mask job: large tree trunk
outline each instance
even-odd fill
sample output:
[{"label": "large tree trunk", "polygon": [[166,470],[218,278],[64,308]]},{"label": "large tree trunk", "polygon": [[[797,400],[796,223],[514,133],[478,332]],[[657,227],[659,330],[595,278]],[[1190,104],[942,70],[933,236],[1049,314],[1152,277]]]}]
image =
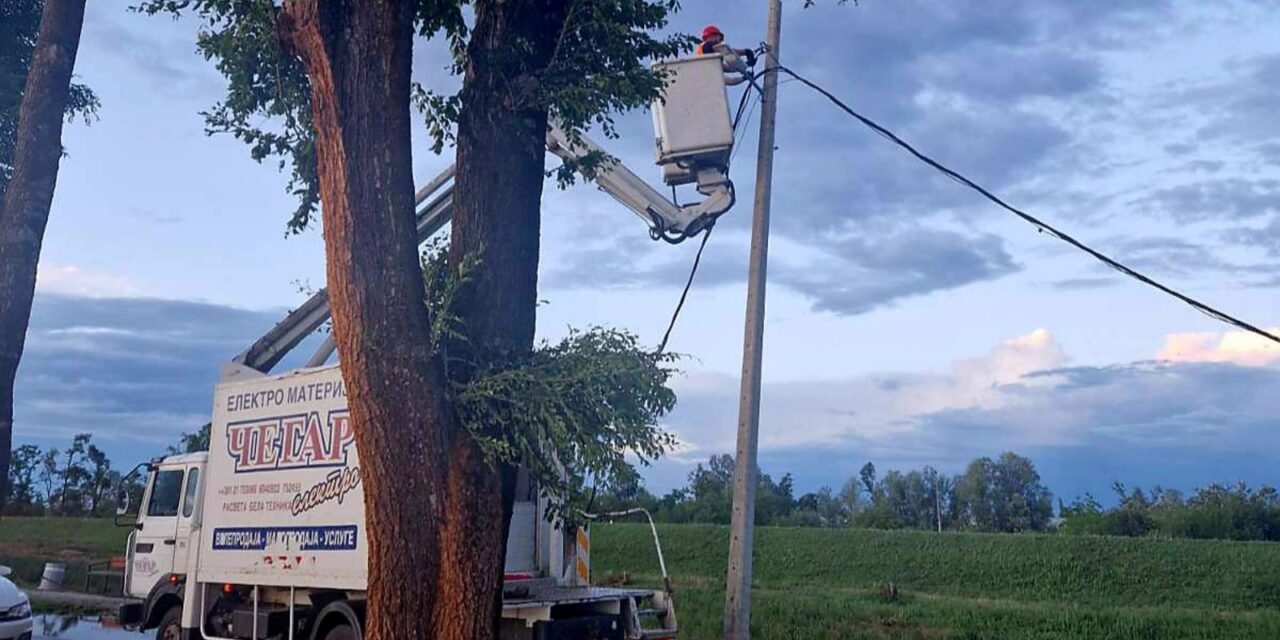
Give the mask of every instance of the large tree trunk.
[{"label": "large tree trunk", "polygon": [[0,512],[8,495],[8,474],[12,444],[14,381],[24,347],[35,286],[37,266],[55,188],[62,147],[61,137],[71,78],[78,49],[86,4],[86,0],[46,0],[21,105],[13,164],[14,170],[0,213]]},{"label": "large tree trunk", "polygon": [[[515,357],[532,349],[535,331],[541,197],[543,188],[547,112],[531,102],[532,77],[527,71],[541,69],[552,55],[570,1],[566,0],[489,0],[475,3],[475,25],[469,43],[457,138],[457,167],[450,259],[455,266],[471,254],[481,259],[456,309],[464,323],[471,359]],[[450,432],[446,511],[441,543],[443,569],[437,615],[437,637],[452,640],[490,640],[496,637],[501,613],[503,567],[514,492],[514,468],[490,465],[466,430],[456,427]],[[514,50],[523,58],[511,59]]]},{"label": "large tree trunk", "polygon": [[303,59],[312,87],[312,106],[317,145],[329,292],[333,315],[333,326],[361,458],[369,551],[369,579],[365,637],[370,640],[438,639],[431,632],[439,568],[438,535],[443,477],[443,435],[451,419],[444,381],[428,345],[429,321],[415,238],[409,102],[414,2],[407,0],[291,0],[285,4],[281,27],[287,41]]}]

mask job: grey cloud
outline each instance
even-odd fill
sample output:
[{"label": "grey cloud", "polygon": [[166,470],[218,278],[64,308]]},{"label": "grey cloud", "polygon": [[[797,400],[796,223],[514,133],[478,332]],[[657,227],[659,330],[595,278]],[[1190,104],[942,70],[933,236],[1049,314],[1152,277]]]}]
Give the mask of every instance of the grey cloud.
[{"label": "grey cloud", "polygon": [[1166,215],[1179,222],[1186,223],[1214,220],[1228,220],[1248,218],[1280,211],[1280,180],[1268,179],[1223,178],[1183,184],[1156,190],[1136,202],[1149,212]]},{"label": "grey cloud", "polygon": [[[1174,276],[1185,279],[1200,276],[1235,276],[1235,285],[1252,287],[1265,286],[1258,278],[1270,279],[1280,276],[1280,263],[1260,261],[1240,262],[1221,258],[1207,245],[1177,237],[1154,236],[1145,238],[1114,238],[1103,243],[1108,253],[1122,263],[1153,276]],[[1102,264],[1094,264],[1092,271],[1099,274],[1111,274],[1111,277],[1088,277],[1077,280],[1067,280],[1054,284],[1059,289],[1077,289],[1118,283],[1125,281]],[[1224,239],[1242,244],[1262,243],[1261,239],[1252,237],[1258,230],[1237,229],[1221,234]]]},{"label": "grey cloud", "polygon": [[[1146,486],[1157,484],[1188,489],[1214,482],[1274,483],[1274,457],[1280,454],[1280,437],[1274,428],[1280,400],[1270,389],[1280,383],[1280,370],[1220,364],[1133,363],[1106,367],[1079,367],[1031,374],[1021,382],[999,387],[1000,400],[993,405],[941,411],[915,417],[909,429],[897,431],[891,440],[850,437],[837,443],[762,451],[761,458],[766,468],[796,471],[799,485],[836,484],[855,474],[860,461],[871,460],[882,469],[932,465],[948,473],[959,473],[970,459],[1009,450],[1032,457],[1052,491],[1065,499],[1090,491],[1101,497],[1114,479]],[[762,429],[787,429],[788,416],[780,415]],[[776,404],[786,404],[782,388],[768,387]]]},{"label": "grey cloud", "polygon": [[1227,240],[1263,249],[1272,257],[1280,257],[1280,215],[1272,217],[1269,223],[1261,227],[1242,227],[1230,230],[1224,234]]},{"label": "grey cloud", "polygon": [[[829,131],[830,122],[815,121],[788,126],[799,140],[781,147],[778,182],[787,188],[778,190],[775,203],[777,229],[799,237],[872,224],[891,226],[904,219],[918,220],[961,208],[983,206],[980,198],[855,123],[842,124],[844,131]],[[1055,150],[1063,150],[1070,139],[1065,132],[1043,116],[1001,109],[975,111],[937,111],[926,120],[900,130],[900,135],[940,161],[954,166],[977,181],[1000,192],[1023,179],[1034,175]]]},{"label": "grey cloud", "polygon": [[36,300],[15,396],[15,437],[60,447],[72,433],[91,432],[119,463],[157,455],[182,432],[191,430],[209,419],[213,388],[222,365],[283,316],[283,312],[256,312],[203,303],[153,299],[96,299],[40,293]]},{"label": "grey cloud", "polygon": [[810,296],[815,309],[829,311],[843,315],[858,315],[902,299],[960,287],[977,282],[996,279],[1021,269],[1006,251],[1002,239],[988,235],[969,237],[954,232],[923,229],[916,229],[876,238],[850,238],[831,244],[829,258],[811,266],[784,266],[775,270],[777,282]]},{"label": "grey cloud", "polygon": [[[857,7],[822,7],[789,13],[790,29],[803,34],[803,44],[787,48],[788,65],[846,99],[859,110],[893,128],[925,151],[999,192],[1023,202],[1067,201],[1084,218],[1098,198],[1083,205],[1060,180],[1043,190],[1032,181],[1064,170],[1090,170],[1106,164],[1099,152],[1084,147],[1079,134],[1044,112],[1045,101],[1071,108],[1110,99],[1099,56],[1104,49],[1130,46],[1137,36],[1162,28],[1170,2],[1045,4],[1000,0],[963,6],[945,3],[863,4]],[[843,313],[859,313],[904,298],[1000,277],[1018,269],[1001,244],[993,238],[941,232],[930,237],[918,228],[951,216],[971,225],[973,212],[989,211],[980,199],[866,130],[797,82],[783,84],[773,223],[776,236],[830,257],[818,276],[811,267],[774,258],[775,281],[811,296],[816,307]],[[637,286],[682,283],[690,257],[658,262],[628,258],[616,252],[626,243],[605,243],[573,255],[548,274],[548,283],[575,283],[585,286]],[[683,19],[717,21],[737,46],[746,45],[761,15],[758,8],[724,0],[687,6]],[[743,258],[728,258],[721,243],[713,242],[698,283],[729,282],[743,277]],[[749,225],[748,203],[740,202],[739,211],[720,222],[726,230],[744,235]],[[745,150],[733,176],[743,185],[750,180],[750,150]],[[908,246],[896,259],[876,260],[876,256]],[[851,247],[841,238],[863,236],[866,246]],[[932,240],[945,236],[963,249]]]},{"label": "grey cloud", "polygon": [[1261,158],[1270,165],[1280,165],[1280,142],[1271,142],[1257,146],[1256,150]]},{"label": "grey cloud", "polygon": [[1056,289],[1067,291],[1089,290],[1113,286],[1119,283],[1119,278],[1072,278],[1058,281],[1051,284]]},{"label": "grey cloud", "polygon": [[221,85],[217,73],[197,52],[195,46],[195,21],[190,18],[175,21],[163,14],[152,17],[128,11],[126,4],[106,3],[89,3],[82,46],[84,52],[104,53],[127,60],[136,72],[149,80],[158,91],[171,96],[217,92]]},{"label": "grey cloud", "polygon": [[1225,162],[1218,160],[1206,160],[1201,159],[1191,161],[1185,165],[1185,169],[1193,172],[1216,173],[1222,170],[1225,166]]},{"label": "grey cloud", "polygon": [[[673,256],[667,254],[656,261],[647,261],[627,243],[615,242],[605,246],[578,250],[561,258],[557,266],[545,272],[541,279],[542,285],[553,288],[620,289],[658,286],[679,287],[686,282],[691,268],[697,240],[687,243],[690,249]],[[745,276],[745,254],[737,250],[739,245],[728,242],[717,242],[713,240],[709,244],[700,263],[695,286],[712,287],[742,280]]]},{"label": "grey cloud", "polygon": [[1119,243],[1118,255],[1123,256],[1122,262],[1139,269],[1152,270],[1178,275],[1189,275],[1207,270],[1224,271],[1234,271],[1238,268],[1218,258],[1204,246],[1179,238],[1159,237],[1127,239]]},{"label": "grey cloud", "polygon": [[1011,47],[982,43],[940,56],[923,65],[923,73],[937,86],[971,98],[994,102],[1009,102],[1034,97],[1069,98],[1099,89],[1101,84],[1101,70],[1097,60],[1053,50],[1024,51]]},{"label": "grey cloud", "polygon": [[[825,239],[814,243],[809,259],[777,251],[770,261],[770,281],[808,296],[814,308],[844,315],[856,315],[911,297],[962,287],[977,282],[996,279],[1020,270],[999,237],[988,235],[967,236],[957,232],[916,227],[862,234],[838,240]],[[563,257],[558,266],[544,273],[543,283],[552,288],[622,288],[658,286],[679,287],[686,281],[696,248],[691,242],[685,252],[656,261],[646,260],[631,241],[615,241],[608,244],[576,251]],[[710,287],[743,281],[746,271],[747,246],[744,237],[732,236],[710,241],[697,275],[696,287]]]},{"label": "grey cloud", "polygon": [[1228,82],[1190,88],[1173,96],[1173,100],[1186,101],[1197,107],[1206,123],[1197,130],[1197,137],[1208,140],[1224,140],[1250,143],[1280,135],[1280,121],[1274,116],[1280,109],[1280,53],[1257,57],[1240,65],[1237,77]]},{"label": "grey cloud", "polygon": [[[997,408],[976,408],[940,412],[919,418],[920,431],[943,443],[964,437],[976,440],[1019,440],[1050,444],[1070,444],[1115,442],[1134,447],[1179,446],[1190,452],[1206,450],[1280,451],[1280,438],[1274,437],[1274,415],[1280,408],[1280,399],[1266,390],[1280,382],[1280,371],[1268,368],[1244,367],[1230,364],[1138,363],[1105,367],[1079,367],[1034,373],[1019,383],[1001,388],[1005,399]],[[1048,384],[1030,384],[1038,380]]]}]

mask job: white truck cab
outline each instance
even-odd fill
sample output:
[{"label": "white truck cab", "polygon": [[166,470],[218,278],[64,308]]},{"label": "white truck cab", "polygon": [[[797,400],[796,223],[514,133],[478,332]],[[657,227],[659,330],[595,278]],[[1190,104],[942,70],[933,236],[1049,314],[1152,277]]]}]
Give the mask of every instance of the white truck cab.
[{"label": "white truck cab", "polygon": [[124,581],[126,595],[144,599],[162,578],[185,571],[190,551],[193,525],[198,512],[202,476],[208,457],[208,453],[195,453],[159,459],[148,465],[149,473],[137,520],[129,537],[128,559]]}]

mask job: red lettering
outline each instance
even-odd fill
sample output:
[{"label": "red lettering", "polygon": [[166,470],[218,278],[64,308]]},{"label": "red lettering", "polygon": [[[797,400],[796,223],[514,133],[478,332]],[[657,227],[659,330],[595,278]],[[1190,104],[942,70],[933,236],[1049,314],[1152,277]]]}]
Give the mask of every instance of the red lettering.
[{"label": "red lettering", "polygon": [[301,460],[305,460],[299,454],[298,441],[304,436],[304,432],[307,422],[304,416],[286,418],[282,424],[280,446],[280,458],[279,462],[281,467],[293,466]]},{"label": "red lettering", "polygon": [[249,434],[249,429],[245,426],[235,426],[228,429],[227,445],[229,454],[236,459],[236,469],[239,470],[248,466],[250,453],[248,444]]},{"label": "red lettering", "polygon": [[254,467],[274,467],[278,457],[278,422],[258,424],[254,428],[254,454],[252,463]]},{"label": "red lettering", "polygon": [[326,460],[326,452],[318,413],[312,413],[309,417],[301,446],[301,458],[309,464]]},{"label": "red lettering", "polygon": [[345,411],[331,413],[329,417],[331,441],[331,446],[329,450],[329,461],[344,461],[347,447],[354,441],[354,433],[349,414]]}]

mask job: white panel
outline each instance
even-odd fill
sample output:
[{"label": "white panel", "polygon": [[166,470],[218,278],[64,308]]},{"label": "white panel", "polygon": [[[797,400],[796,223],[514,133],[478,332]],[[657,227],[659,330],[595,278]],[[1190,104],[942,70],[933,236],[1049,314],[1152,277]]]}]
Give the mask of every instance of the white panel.
[{"label": "white panel", "polygon": [[[365,590],[367,582],[367,547],[358,452],[348,415],[345,388],[337,365],[219,385],[216,394],[203,506],[203,522],[197,578],[199,582],[274,585]],[[539,515],[535,502],[515,502],[506,571],[536,572]]]},{"label": "white panel", "polygon": [[197,573],[198,581],[365,589],[367,573],[367,551],[359,460],[347,411],[347,399],[340,372],[336,366],[219,385],[216,392],[204,502],[200,557]]},{"label": "white panel", "polygon": [[721,55],[694,57],[655,65],[655,70],[664,70],[672,74],[665,89],[665,100],[657,101],[652,105],[657,139],[658,164],[665,164],[679,160],[693,160],[704,159],[722,163],[734,142],[723,72]]},{"label": "white panel", "polygon": [[537,507],[536,502],[514,502],[512,518],[508,536],[508,546],[504,572],[537,572],[536,548],[538,524]]}]

